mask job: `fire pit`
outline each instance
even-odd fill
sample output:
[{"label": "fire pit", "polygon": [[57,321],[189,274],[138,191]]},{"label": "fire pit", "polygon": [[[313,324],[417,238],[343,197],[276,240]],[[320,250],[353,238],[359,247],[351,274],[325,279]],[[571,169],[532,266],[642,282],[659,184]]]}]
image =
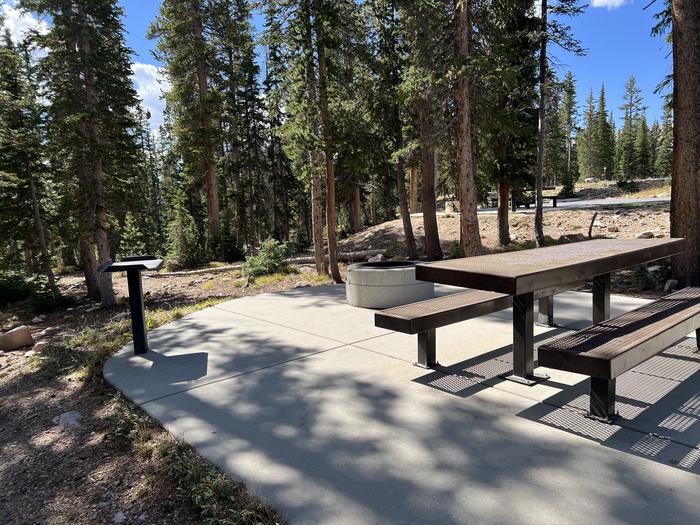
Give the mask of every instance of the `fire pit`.
[{"label": "fire pit", "polygon": [[434,286],[432,282],[419,281],[415,279],[415,263],[406,261],[360,262],[347,268],[346,297],[349,305],[365,308],[388,308],[427,299],[434,298]]}]

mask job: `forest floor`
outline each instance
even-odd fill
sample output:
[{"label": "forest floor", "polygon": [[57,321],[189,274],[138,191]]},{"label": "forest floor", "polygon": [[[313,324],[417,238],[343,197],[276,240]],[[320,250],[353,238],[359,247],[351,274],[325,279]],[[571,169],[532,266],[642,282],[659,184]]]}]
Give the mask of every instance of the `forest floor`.
[{"label": "forest floor", "polygon": [[[101,523],[165,524],[226,523],[283,523],[283,518],[249,494],[243,485],[229,478],[176,439],[102,380],[103,361],[130,340],[125,277],[115,273],[114,286],[120,302],[108,310],[87,300],[81,274],[60,275],[59,284],[63,292],[74,299],[74,305],[49,313],[41,321],[21,306],[0,312],[0,327],[4,330],[20,324],[31,326],[35,339],[50,342],[50,346],[39,354],[27,348],[0,353],[0,481],[4,488],[0,496],[0,523],[96,524]],[[149,329],[229,298],[328,283],[328,278],[316,276],[310,266],[293,267],[289,272],[249,279],[237,271],[166,275],[144,274],[143,283]],[[600,207],[592,229],[593,237],[635,238],[641,236],[669,237],[669,204]],[[397,258],[405,255],[402,224],[399,220],[373,226],[340,242],[341,251],[384,250]],[[552,244],[586,239],[595,210],[547,210],[544,216],[545,233]],[[659,296],[668,274],[659,265],[615,274],[612,292],[647,297]],[[512,243],[507,250],[533,246],[533,213],[515,213],[509,218]],[[437,220],[444,254],[455,255],[459,235],[457,214],[441,214]],[[503,250],[497,246],[496,214],[479,214],[482,240],[488,251]],[[422,216],[413,216],[412,221],[419,245],[423,243]]]},{"label": "forest floor", "polygon": [[[283,523],[282,517],[249,494],[243,485],[227,477],[162,428],[157,423],[104,382],[101,369],[105,360],[131,339],[125,298],[126,278],[115,275],[114,284],[120,300],[115,308],[105,309],[84,299],[85,290],[79,275],[62,275],[58,281],[63,292],[75,299],[75,305],[46,314],[46,318],[33,323],[34,314],[19,307],[1,313],[3,330],[22,323],[31,327],[35,339],[50,342],[50,347],[36,354],[29,347],[0,353],[0,484],[0,523],[18,524],[124,524]],[[250,280],[235,272],[144,279],[148,328],[154,328],[219,301],[241,296],[329,282],[304,268]]]}]

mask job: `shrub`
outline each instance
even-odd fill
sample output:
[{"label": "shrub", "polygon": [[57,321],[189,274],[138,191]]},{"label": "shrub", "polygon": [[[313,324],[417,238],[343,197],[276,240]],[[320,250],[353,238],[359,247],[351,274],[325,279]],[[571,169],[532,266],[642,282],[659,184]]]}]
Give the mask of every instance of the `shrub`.
[{"label": "shrub", "polygon": [[47,277],[43,275],[39,275],[31,278],[32,293],[29,302],[29,307],[33,313],[44,313],[59,308],[73,305],[75,302],[74,298],[55,293],[49,284]]},{"label": "shrub", "polygon": [[9,271],[0,272],[0,304],[6,304],[16,302],[25,299],[31,295],[32,291],[31,280],[21,273]]},{"label": "shrub", "polygon": [[199,241],[199,234],[194,220],[187,210],[183,207],[178,207],[176,211],[175,216],[168,226],[168,250],[166,258],[168,262],[169,267],[188,268],[193,268],[205,260],[205,251],[202,247]]},{"label": "shrub", "polygon": [[274,239],[267,239],[261,246],[258,254],[246,257],[246,260],[243,266],[244,273],[252,277],[278,272],[286,266],[284,262],[287,246]]}]

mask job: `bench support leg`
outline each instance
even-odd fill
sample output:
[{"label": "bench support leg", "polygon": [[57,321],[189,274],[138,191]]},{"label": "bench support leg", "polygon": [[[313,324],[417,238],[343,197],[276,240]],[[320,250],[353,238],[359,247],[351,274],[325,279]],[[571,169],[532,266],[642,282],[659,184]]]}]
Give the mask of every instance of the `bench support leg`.
[{"label": "bench support leg", "polygon": [[696,351],[699,352],[700,352],[700,328],[698,329],[696,329],[696,347],[697,345]]},{"label": "bench support leg", "polygon": [[527,293],[513,297],[513,373],[503,377],[508,380],[531,386],[549,378],[547,375],[534,373],[534,325],[533,321],[534,299],[534,293]]},{"label": "bench support leg", "polygon": [[548,296],[538,300],[538,309],[537,322],[538,324],[552,327],[555,326],[554,317],[554,296]]},{"label": "bench support leg", "polygon": [[592,377],[591,378],[590,405],[590,414],[594,417],[610,421],[615,418],[615,403],[616,379],[610,380]]},{"label": "bench support leg", "polygon": [[610,274],[608,273],[593,277],[593,313],[592,317],[593,325],[607,320],[610,318]]},{"label": "bench support leg", "polygon": [[435,329],[430,329],[426,331],[417,333],[417,360],[416,365],[423,368],[432,368],[437,365],[436,354],[436,333]]}]

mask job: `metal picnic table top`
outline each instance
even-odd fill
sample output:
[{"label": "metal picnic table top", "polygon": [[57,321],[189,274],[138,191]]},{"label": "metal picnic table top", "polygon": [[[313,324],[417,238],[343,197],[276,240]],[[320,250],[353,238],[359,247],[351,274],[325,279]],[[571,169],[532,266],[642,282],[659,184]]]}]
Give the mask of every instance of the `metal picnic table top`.
[{"label": "metal picnic table top", "polygon": [[678,254],[684,250],[685,239],[654,238],[650,239],[599,239],[546,247],[435,262],[421,263],[416,266],[416,279],[451,285],[519,295],[603,274]]}]

